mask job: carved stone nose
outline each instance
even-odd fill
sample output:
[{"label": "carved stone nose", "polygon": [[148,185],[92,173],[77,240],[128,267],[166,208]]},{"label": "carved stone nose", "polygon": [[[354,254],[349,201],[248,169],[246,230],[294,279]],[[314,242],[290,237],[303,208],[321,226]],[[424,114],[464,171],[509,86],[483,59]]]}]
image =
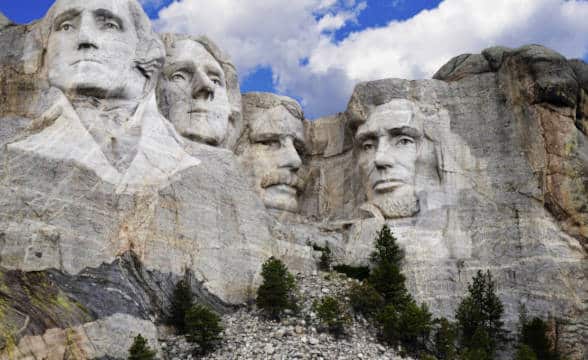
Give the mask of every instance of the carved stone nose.
[{"label": "carved stone nose", "polygon": [[78,46],[78,50],[82,50],[97,49],[97,47],[95,44],[88,42],[81,42]]},{"label": "carved stone nose", "polygon": [[283,144],[282,153],[283,158],[282,167],[291,169],[294,172],[298,170],[302,164],[301,159],[293,143],[292,139],[289,138],[285,140],[285,144]]},{"label": "carved stone nose", "polygon": [[213,100],[214,98],[214,89],[207,85],[203,85],[199,86],[195,86],[193,91],[192,94],[193,99],[204,99]]},{"label": "carved stone nose", "polygon": [[214,100],[214,85],[207,76],[200,71],[197,71],[194,77],[194,81],[192,95],[193,99],[203,99]]}]

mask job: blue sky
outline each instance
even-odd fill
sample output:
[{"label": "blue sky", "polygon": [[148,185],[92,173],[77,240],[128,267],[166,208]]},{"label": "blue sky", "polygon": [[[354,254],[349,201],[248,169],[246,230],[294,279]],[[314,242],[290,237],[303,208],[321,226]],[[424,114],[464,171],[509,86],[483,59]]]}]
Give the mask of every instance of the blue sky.
[{"label": "blue sky", "polygon": [[[343,110],[356,82],[388,77],[396,77],[413,79],[428,78],[451,57],[468,52],[479,52],[488,46],[501,45],[514,47],[529,43],[541,43],[569,57],[588,58],[588,1],[584,0],[297,0],[214,0],[140,0],[158,31],[207,34],[231,55],[239,70],[242,91],[271,91],[294,97],[301,102],[308,117],[313,118]],[[0,11],[16,23],[26,23],[43,16],[54,0],[0,0]]]}]

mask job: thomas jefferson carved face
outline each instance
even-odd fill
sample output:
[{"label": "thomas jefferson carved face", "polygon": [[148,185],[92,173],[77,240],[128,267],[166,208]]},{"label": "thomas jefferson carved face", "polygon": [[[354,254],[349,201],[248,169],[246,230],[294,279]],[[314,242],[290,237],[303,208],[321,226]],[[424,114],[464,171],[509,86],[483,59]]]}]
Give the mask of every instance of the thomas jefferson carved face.
[{"label": "thomas jefferson carved face", "polygon": [[52,10],[51,28],[48,41],[46,58],[48,69],[48,76],[50,84],[59,88],[67,94],[74,93],[102,98],[114,98],[133,99],[139,97],[143,92],[147,80],[137,67],[134,61],[138,38],[127,1],[97,0],[58,0]]},{"label": "thomas jefferson carved face", "polygon": [[160,97],[164,98],[169,107],[168,117],[181,135],[194,141],[200,142],[215,146],[219,146],[227,137],[229,129],[229,117],[231,109],[227,92],[227,83],[224,72],[220,64],[207,50],[203,45],[193,40],[187,39],[176,41],[168,50],[165,66],[160,84]]},{"label": "thomas jefferson carved face", "polygon": [[359,166],[369,202],[377,206],[386,218],[406,217],[414,215],[419,210],[414,189],[417,159],[421,134],[415,122],[414,104],[405,100],[394,100],[374,109],[365,123],[358,127],[355,137],[359,152]]},{"label": "thomas jefferson carved face", "polygon": [[302,163],[300,158],[304,145],[304,132],[302,120],[296,117],[283,106],[279,105],[270,109],[264,109],[257,112],[255,118],[250,120],[250,126],[249,143],[242,155],[241,159],[253,174],[256,189],[267,208],[294,212],[298,212],[298,196],[303,184],[297,173]]}]

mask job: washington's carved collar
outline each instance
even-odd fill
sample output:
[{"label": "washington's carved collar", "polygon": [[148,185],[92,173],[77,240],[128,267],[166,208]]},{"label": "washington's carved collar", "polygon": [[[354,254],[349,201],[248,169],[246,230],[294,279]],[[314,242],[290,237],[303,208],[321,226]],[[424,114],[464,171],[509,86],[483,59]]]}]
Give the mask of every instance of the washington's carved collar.
[{"label": "washington's carved collar", "polygon": [[[181,138],[169,123],[158,112],[153,92],[137,108],[131,117],[123,124],[125,129],[130,130],[131,137],[136,137],[136,142],[134,155],[130,155],[127,149],[122,149],[124,158],[128,161],[128,166],[113,166],[108,156],[93,134],[86,127],[68,99],[64,96],[44,114],[42,124],[47,122],[48,126],[24,139],[8,145],[8,149],[28,152],[52,159],[72,161],[95,172],[102,180],[117,186],[117,192],[136,192],[145,189],[158,189],[166,186],[178,172],[197,165],[201,162],[187,153],[182,147]],[[108,118],[112,113],[107,112],[104,117]],[[133,130],[137,130],[138,134],[133,134]]]}]

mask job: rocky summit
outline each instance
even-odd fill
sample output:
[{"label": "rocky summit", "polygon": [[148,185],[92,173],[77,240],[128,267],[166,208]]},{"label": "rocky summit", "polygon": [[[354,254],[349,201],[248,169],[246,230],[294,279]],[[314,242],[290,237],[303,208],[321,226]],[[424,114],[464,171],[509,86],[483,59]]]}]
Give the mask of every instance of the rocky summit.
[{"label": "rocky summit", "polygon": [[[521,304],[531,315],[550,320],[554,344],[569,360],[588,358],[588,65],[535,44],[518,48],[492,47],[479,54],[463,54],[452,59],[429,80],[382,79],[357,84],[346,109],[337,114],[309,121],[295,99],[268,93],[240,93],[237,70],[228,55],[207,37],[155,33],[137,0],[78,2],[58,0],[40,21],[18,26],[0,14],[0,338],[0,359],[125,359],[134,337],[140,333],[162,358],[187,358],[184,341],[165,326],[175,283],[186,278],[197,300],[223,314],[224,344],[210,358],[334,358],[395,359],[396,351],[378,344],[374,330],[356,318],[349,338],[339,341],[317,331],[305,315],[291,317],[284,323],[270,323],[248,308],[261,281],[261,264],[271,256],[281,259],[297,277],[306,301],[347,286],[344,278],[332,289],[317,272],[319,248],[330,247],[335,265],[368,266],[377,230],[388,224],[406,254],[403,270],[410,293],[436,316],[451,318],[477,270],[489,270],[495,278],[507,328],[515,335]],[[95,6],[107,9],[113,20],[97,13]],[[74,22],[87,19],[90,26],[77,29]]]}]

